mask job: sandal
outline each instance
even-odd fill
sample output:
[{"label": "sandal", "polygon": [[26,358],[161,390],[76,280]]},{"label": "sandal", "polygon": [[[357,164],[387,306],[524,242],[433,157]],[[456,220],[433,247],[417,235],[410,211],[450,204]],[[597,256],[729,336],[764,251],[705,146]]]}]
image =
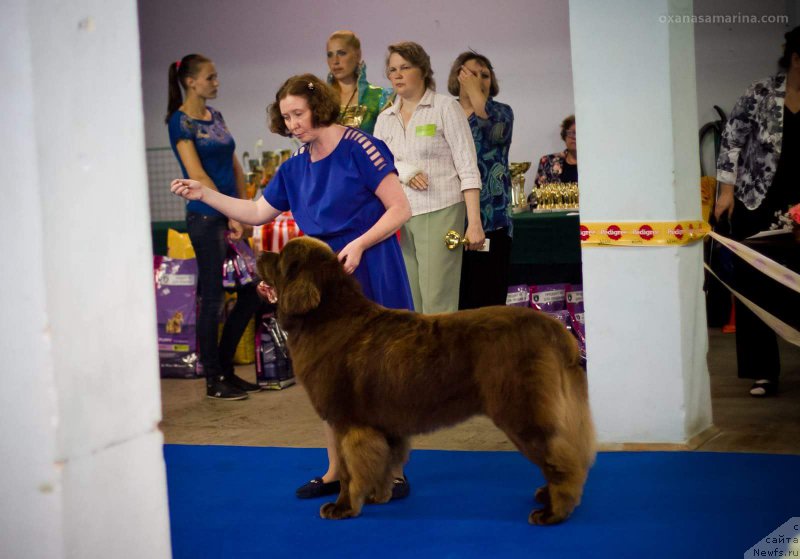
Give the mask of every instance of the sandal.
[{"label": "sandal", "polygon": [[777,394],[778,388],[778,383],[766,379],[762,379],[754,382],[751,387],[749,392],[752,397],[761,398],[773,396]]}]

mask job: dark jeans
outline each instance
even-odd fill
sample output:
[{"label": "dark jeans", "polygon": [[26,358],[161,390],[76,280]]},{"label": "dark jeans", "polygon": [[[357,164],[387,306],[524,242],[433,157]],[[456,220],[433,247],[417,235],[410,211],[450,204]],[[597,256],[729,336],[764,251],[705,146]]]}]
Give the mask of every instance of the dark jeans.
[{"label": "dark jeans", "polygon": [[196,255],[198,271],[198,295],[200,299],[200,306],[197,323],[197,331],[201,362],[207,379],[222,375],[227,375],[233,373],[233,358],[237,346],[250,320],[254,315],[260,303],[254,284],[247,285],[237,290],[237,302],[225,322],[221,338],[217,344],[219,316],[223,301],[222,268],[227,250],[225,238],[228,220],[222,216],[208,216],[188,211],[186,219],[188,232]]},{"label": "dark jeans", "polygon": [[459,310],[506,304],[512,241],[508,234],[508,228],[486,232],[486,238],[490,240],[488,252],[474,251],[465,251],[463,255],[459,299]]}]

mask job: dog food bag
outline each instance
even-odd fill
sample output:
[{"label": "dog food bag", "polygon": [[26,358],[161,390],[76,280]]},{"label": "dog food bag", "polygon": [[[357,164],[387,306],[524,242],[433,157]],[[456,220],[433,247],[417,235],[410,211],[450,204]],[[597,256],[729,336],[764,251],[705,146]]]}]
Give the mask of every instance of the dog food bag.
[{"label": "dog food bag", "polygon": [[201,375],[198,369],[198,360],[196,336],[196,299],[197,265],[195,259],[176,259],[160,256],[154,256],[154,276],[156,296],[157,323],[160,369],[162,377],[194,378]]},{"label": "dog food bag", "polygon": [[571,326],[569,313],[565,310],[560,310],[552,312],[543,311],[550,317],[554,318],[563,324],[569,330]]},{"label": "dog food bag", "polygon": [[253,282],[256,275],[255,255],[247,242],[241,239],[234,241],[227,237],[228,248],[228,256],[232,263],[236,285],[241,286],[247,285]]},{"label": "dog food bag", "polygon": [[259,385],[267,389],[280,390],[294,384],[295,380],[286,346],[286,334],[280,327],[272,314],[268,314],[259,319],[256,331],[256,374]]},{"label": "dog food bag", "polygon": [[530,294],[528,286],[523,284],[524,285],[514,285],[508,287],[506,303],[507,306],[530,307]]},{"label": "dog food bag", "polygon": [[566,307],[572,316],[573,315],[578,312],[582,313],[584,308],[582,284],[570,284],[566,286],[565,294],[566,296]]},{"label": "dog food bag", "polygon": [[530,306],[541,311],[552,312],[565,310],[565,300],[566,284],[548,284],[544,285],[530,285]]},{"label": "dog food bag", "polygon": [[580,339],[585,341],[584,314],[584,304],[582,286],[581,284],[572,284],[567,286],[566,295],[566,306],[570,316],[576,334]]},{"label": "dog food bag", "polygon": [[236,278],[235,255],[229,252],[223,262],[222,269],[222,281],[224,289],[236,289]]},{"label": "dog food bag", "polygon": [[[563,324],[568,331],[577,339],[580,356],[581,364],[585,369],[586,363],[586,349],[584,329],[582,324],[573,319],[569,311],[561,310],[562,311],[548,312],[544,313],[554,318]],[[583,313],[580,313],[581,321],[583,317]]]}]

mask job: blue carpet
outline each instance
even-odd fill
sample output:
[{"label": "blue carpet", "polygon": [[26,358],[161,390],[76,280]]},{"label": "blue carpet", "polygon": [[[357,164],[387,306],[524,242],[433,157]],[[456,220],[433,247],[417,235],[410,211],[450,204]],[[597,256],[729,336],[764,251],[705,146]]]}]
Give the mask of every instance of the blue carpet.
[{"label": "blue carpet", "polygon": [[294,488],[320,473],[326,459],[323,449],[306,449],[167,445],[165,449],[174,559],[226,558],[391,557],[433,558],[644,557],[742,557],[745,551],[799,511],[800,456],[675,452],[601,453],[589,477],[582,504],[567,523],[550,527],[529,526],[526,518],[534,506],[533,491],[543,483],[540,471],[515,452],[414,451],[406,471],[412,485],[412,496],[402,501],[365,507],[360,518],[342,521],[320,520],[317,509],[330,498],[304,501],[294,498]]}]

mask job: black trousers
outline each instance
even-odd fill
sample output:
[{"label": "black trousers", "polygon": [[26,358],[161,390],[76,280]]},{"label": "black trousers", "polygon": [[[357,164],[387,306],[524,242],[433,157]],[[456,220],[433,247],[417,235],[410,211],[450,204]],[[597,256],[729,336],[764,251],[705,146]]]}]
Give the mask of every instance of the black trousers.
[{"label": "black trousers", "polygon": [[233,373],[233,358],[238,344],[249,322],[261,304],[254,284],[247,285],[237,291],[237,300],[224,325],[221,338],[217,344],[219,316],[223,300],[222,269],[227,250],[225,236],[228,220],[221,216],[207,216],[199,213],[189,212],[186,219],[188,232],[196,255],[198,270],[198,295],[201,299],[197,322],[197,330],[200,359],[207,379],[223,375],[227,375]]},{"label": "black trousers", "polygon": [[489,252],[471,251],[465,251],[463,256],[459,297],[459,309],[469,309],[497,305],[505,305],[507,293],[512,242],[507,228],[486,232],[486,237],[489,241],[490,248]]},{"label": "black trousers", "polygon": [[[739,378],[778,380],[780,373],[780,357],[776,333],[736,298],[735,302],[736,322],[736,349]],[[772,279],[738,257],[733,258],[733,288],[768,312],[795,328],[800,328],[800,322],[795,309],[800,308],[800,297],[797,293]],[[736,199],[732,222],[732,237],[740,241],[770,226],[775,209],[766,199],[756,210],[749,210]],[[762,241],[745,243],[780,264],[798,270],[800,248],[784,235],[780,242]]]}]

